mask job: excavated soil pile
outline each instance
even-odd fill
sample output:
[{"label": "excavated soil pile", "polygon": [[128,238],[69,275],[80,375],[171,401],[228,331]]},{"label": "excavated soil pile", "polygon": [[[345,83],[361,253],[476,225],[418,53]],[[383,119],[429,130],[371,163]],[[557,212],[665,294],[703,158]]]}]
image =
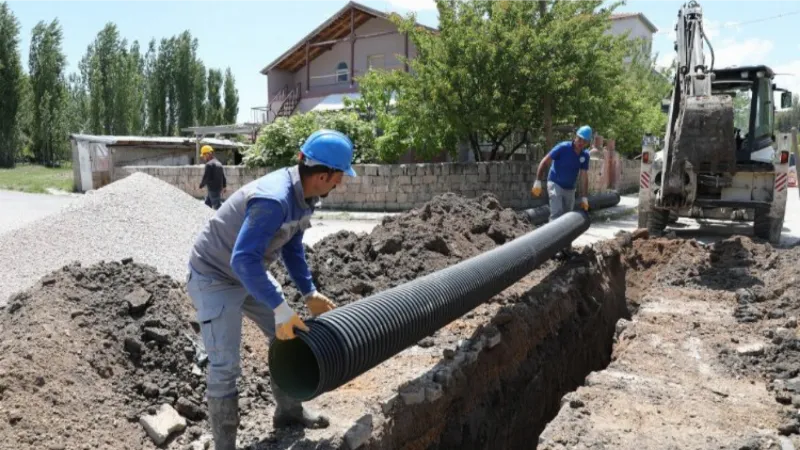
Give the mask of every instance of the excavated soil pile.
[{"label": "excavated soil pile", "polygon": [[[149,267],[126,259],[121,262],[103,262],[87,267],[74,263],[42,278],[37,285],[12,297],[7,308],[0,314],[0,403],[7,414],[0,429],[0,447],[20,449],[65,448],[71,449],[86,448],[132,449],[153,448],[153,441],[146,435],[139,419],[156,413],[163,404],[171,405],[185,421],[178,443],[196,438],[207,428],[204,400],[206,355],[198,335],[190,301],[179,283]],[[268,382],[256,376],[252,366],[245,368],[250,382],[260,384],[265,395],[246,395],[245,407],[263,409],[271,403]]]},{"label": "excavated soil pile", "polygon": [[[382,223],[369,234],[343,231],[327,237],[307,251],[316,286],[340,306],[447,267],[501,245],[533,230],[532,226],[519,214],[510,209],[504,209],[495,197],[485,194],[477,199],[467,199],[451,193],[438,196],[421,207],[401,215],[385,217]],[[299,295],[280,261],[269,267],[283,286],[287,298],[300,311],[304,311]]]},{"label": "excavated soil pile", "polygon": [[[204,397],[207,360],[191,303],[182,284],[150,267],[127,259],[86,266],[76,262],[43,276],[34,286],[11,297],[6,308],[0,310],[0,421],[0,448],[28,449],[51,448],[85,448],[136,449],[156,447],[141,421],[163,412],[163,405],[170,405],[174,428],[166,445],[172,449],[204,441],[209,430]],[[417,210],[388,219],[370,235],[341,233],[325,238],[308,254],[318,287],[341,305],[448,266],[502,244],[533,229],[513,211],[504,208],[490,195],[471,201],[451,194],[439,197]],[[274,407],[269,382],[266,339],[252,322],[244,321],[240,389],[240,443],[253,443],[269,435],[268,442],[282,437],[271,430],[271,417]],[[299,297],[280,263],[272,268],[285,285],[287,297],[297,303]],[[453,332],[438,340],[444,347],[452,343],[456,336]],[[474,321],[487,320],[470,314]]]}]

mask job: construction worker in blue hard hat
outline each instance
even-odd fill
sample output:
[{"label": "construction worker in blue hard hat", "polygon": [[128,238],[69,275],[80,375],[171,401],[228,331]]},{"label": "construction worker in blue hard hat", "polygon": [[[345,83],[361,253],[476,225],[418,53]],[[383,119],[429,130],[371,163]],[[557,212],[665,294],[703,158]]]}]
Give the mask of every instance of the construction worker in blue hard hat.
[{"label": "construction worker in blue hard hat", "polygon": [[547,179],[550,213],[550,222],[564,214],[574,209],[576,183],[580,177],[581,208],[588,212],[588,173],[590,156],[587,149],[592,139],[592,129],[588,126],[582,126],[578,130],[573,140],[559,143],[543,158],[538,167],[536,179],[532,189],[532,194],[538,197],[542,190],[541,181],[546,165],[552,162]]},{"label": "construction worker in blue hard hat", "polygon": [[[334,303],[316,289],[305,256],[302,240],[319,198],[327,196],[342,180],[344,175],[356,176],[351,164],[353,156],[353,143],[345,134],[330,130],[319,130],[308,137],[300,149],[299,162],[294,166],[276,170],[244,186],[233,194],[213,216],[198,236],[191,251],[187,289],[195,307],[209,361],[206,394],[213,437],[216,450],[231,450],[235,449],[237,428],[239,423],[237,381],[240,375],[240,348],[243,315],[255,322],[270,341],[275,337],[282,340],[295,338],[295,329],[308,330],[307,326],[284,298],[281,287],[266,268],[280,256],[292,280],[302,294],[305,304],[313,317],[334,309]],[[277,405],[273,420],[274,427],[296,424],[312,428],[328,427],[329,419],[305,408],[301,403],[285,394],[272,382],[272,390]]]}]

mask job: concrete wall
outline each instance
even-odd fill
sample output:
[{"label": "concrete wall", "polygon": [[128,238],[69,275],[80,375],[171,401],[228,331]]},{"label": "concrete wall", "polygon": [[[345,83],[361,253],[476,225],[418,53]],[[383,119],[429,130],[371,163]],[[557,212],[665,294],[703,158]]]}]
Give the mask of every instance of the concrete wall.
[{"label": "concrete wall", "polygon": [[[494,193],[504,206],[518,209],[533,206],[533,200],[530,193],[535,174],[535,166],[529,161],[513,162],[461,163],[438,163],[383,165],[367,164],[354,166],[359,176],[353,179],[345,177],[345,182],[331,193],[323,202],[324,208],[335,209],[380,211],[398,211],[420,206],[437,195],[449,192],[455,192],[468,197],[476,197],[486,192]],[[144,172],[176,186],[193,196],[200,198],[206,193],[198,187],[205,167],[199,165],[176,167],[150,166],[134,166],[118,168],[114,173],[115,180],[136,172]],[[249,169],[239,166],[226,166],[225,171],[228,184],[228,195],[245,184],[267,173],[270,169]],[[617,189],[623,193],[638,190],[639,176],[639,165],[637,161],[621,160],[617,166],[622,173],[616,178]],[[607,172],[605,160],[591,160],[590,165],[590,192],[598,192],[608,190]]]},{"label": "concrete wall", "polygon": [[632,16],[628,17],[611,19],[610,33],[614,35],[622,35],[626,32],[630,32],[629,37],[631,39],[641,38],[652,42],[653,33],[638,16]]},{"label": "concrete wall", "polygon": [[174,149],[144,148],[127,146],[123,147],[119,147],[109,146],[112,154],[112,160],[115,167],[130,165],[162,165],[166,166],[179,165],[188,165],[192,163],[196,152],[195,148],[185,149]]}]

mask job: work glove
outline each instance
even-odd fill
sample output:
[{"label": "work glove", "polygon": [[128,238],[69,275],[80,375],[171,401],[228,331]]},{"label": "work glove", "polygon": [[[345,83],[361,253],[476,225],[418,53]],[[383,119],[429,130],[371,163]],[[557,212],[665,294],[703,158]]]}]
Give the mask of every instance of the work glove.
[{"label": "work glove", "polygon": [[306,306],[314,318],[337,307],[328,297],[316,291],[314,291],[304,296]]},{"label": "work glove", "polygon": [[295,327],[301,330],[308,332],[309,328],[284,300],[274,311],[276,328],[276,337],[281,340],[290,340],[296,337],[294,329]]},{"label": "work glove", "polygon": [[586,197],[582,197],[581,199],[580,206],[584,211],[588,212],[589,208],[588,198]]},{"label": "work glove", "polygon": [[541,182],[540,180],[536,180],[531,191],[533,196],[537,197],[541,195],[542,189]]}]

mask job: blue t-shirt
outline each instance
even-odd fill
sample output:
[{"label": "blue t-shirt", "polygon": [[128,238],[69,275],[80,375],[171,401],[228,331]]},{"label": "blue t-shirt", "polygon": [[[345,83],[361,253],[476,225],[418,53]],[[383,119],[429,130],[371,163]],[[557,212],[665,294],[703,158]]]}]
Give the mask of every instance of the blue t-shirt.
[{"label": "blue t-shirt", "polygon": [[572,141],[565,141],[558,144],[549,152],[549,157],[553,160],[548,175],[548,181],[552,181],[562,188],[567,190],[571,190],[575,188],[576,181],[580,170],[588,170],[590,157],[588,150],[584,149],[580,154],[576,154],[574,148]]}]

